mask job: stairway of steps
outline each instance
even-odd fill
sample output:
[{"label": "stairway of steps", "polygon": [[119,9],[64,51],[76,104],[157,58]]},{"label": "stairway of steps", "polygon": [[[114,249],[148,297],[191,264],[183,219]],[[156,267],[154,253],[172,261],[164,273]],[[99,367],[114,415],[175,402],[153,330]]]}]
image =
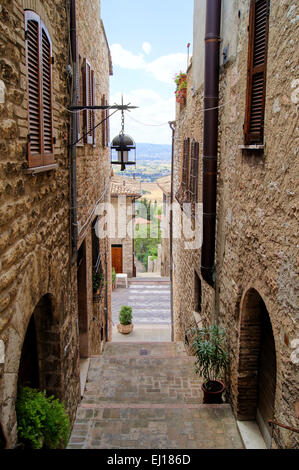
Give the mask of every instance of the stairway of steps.
[{"label": "stairway of steps", "polygon": [[187,355],[183,343],[178,342],[130,343],[111,343],[106,344],[103,356],[91,357],[87,381],[83,398],[79,406],[69,445],[69,448],[113,449],[190,449],[239,448],[243,447],[231,409],[230,405],[202,405],[201,381],[194,372],[194,358]]}]

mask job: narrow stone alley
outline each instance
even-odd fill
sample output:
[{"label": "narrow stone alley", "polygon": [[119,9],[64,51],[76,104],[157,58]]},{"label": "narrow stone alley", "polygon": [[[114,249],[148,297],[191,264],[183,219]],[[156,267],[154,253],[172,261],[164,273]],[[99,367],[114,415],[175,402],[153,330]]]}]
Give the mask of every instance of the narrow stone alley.
[{"label": "narrow stone alley", "polygon": [[112,342],[106,344],[103,356],[92,357],[83,399],[78,409],[68,448],[73,449],[233,449],[244,448],[229,404],[203,406],[200,382],[194,372],[194,358],[187,355],[183,343],[158,342],[144,343],[128,343]]}]

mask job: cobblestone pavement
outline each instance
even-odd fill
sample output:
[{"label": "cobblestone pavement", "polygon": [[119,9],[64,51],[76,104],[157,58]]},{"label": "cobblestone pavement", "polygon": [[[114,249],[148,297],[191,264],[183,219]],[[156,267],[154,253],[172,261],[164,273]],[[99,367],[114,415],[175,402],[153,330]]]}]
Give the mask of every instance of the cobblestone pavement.
[{"label": "cobblestone pavement", "polygon": [[170,282],[157,279],[154,280],[130,281],[128,288],[117,287],[112,294],[112,319],[114,324],[118,324],[118,317],[122,305],[132,306],[133,310],[133,324],[148,324],[152,323],[157,324],[171,324],[170,297]]},{"label": "cobblestone pavement", "polygon": [[194,358],[187,356],[182,343],[107,343],[103,356],[91,358],[91,362],[84,397],[78,409],[68,448],[73,449],[192,449],[230,449],[243,447],[231,409],[229,405],[202,405],[200,381],[194,374]]}]

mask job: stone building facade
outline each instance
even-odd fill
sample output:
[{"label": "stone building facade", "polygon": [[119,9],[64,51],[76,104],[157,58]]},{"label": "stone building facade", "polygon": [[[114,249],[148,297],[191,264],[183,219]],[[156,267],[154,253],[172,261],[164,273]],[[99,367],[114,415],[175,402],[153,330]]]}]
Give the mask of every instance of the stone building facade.
[{"label": "stone building facade", "polygon": [[[298,6],[290,1],[256,2],[258,8],[270,5],[264,131],[264,143],[259,149],[244,144],[243,126],[246,109],[250,11],[251,2],[247,0],[235,1],[222,2],[220,55],[217,192],[214,283],[210,285],[204,280],[201,270],[201,249],[186,249],[185,240],[175,238],[173,245],[173,295],[175,339],[188,341],[188,329],[196,324],[209,324],[216,322],[226,329],[230,361],[226,379],[227,395],[238,420],[257,420],[267,446],[287,448],[299,447],[295,433],[278,426],[268,427],[268,417],[287,426],[299,427],[298,404],[298,354],[294,349],[298,343],[298,298],[296,288],[296,260],[298,256],[296,236],[296,204],[298,200],[295,176],[298,172],[298,139],[296,133],[298,126],[298,49],[295,45],[298,34]],[[192,61],[187,74],[187,104],[177,105],[174,166],[174,196],[179,194],[182,177],[183,143],[186,138],[199,144],[199,155],[203,154],[205,20],[206,2],[194,0],[194,48]],[[202,202],[203,162],[199,157],[197,186],[198,202]],[[174,226],[179,221],[176,216]]]},{"label": "stone building facade", "polygon": [[141,181],[116,175],[111,178],[111,199],[110,228],[110,239],[112,254],[112,265],[117,273],[122,273],[127,274],[129,278],[136,276],[136,272],[134,252],[135,207],[135,202],[141,195]]},{"label": "stone building facade", "polygon": [[[70,113],[66,108],[71,104],[70,29],[70,2],[42,0],[3,0],[0,9],[0,126],[0,311],[0,444],[10,449],[16,444],[17,436],[15,405],[18,382],[43,389],[64,401],[72,423],[80,397],[80,348],[78,325],[77,259],[72,248],[72,231],[70,185],[71,180],[70,161]],[[77,147],[77,160],[78,250],[84,239],[87,262],[88,309],[89,327],[88,334],[89,354],[99,353],[101,328],[92,321],[93,316],[100,320],[101,310],[95,316],[92,298],[91,229],[93,220],[92,212],[109,179],[109,150],[102,145],[101,131],[98,130],[96,146]],[[100,85],[95,92],[97,100],[109,95],[109,75],[111,63],[103,26],[100,21],[100,1],[77,2],[77,21],[80,25],[79,46],[82,56],[89,57]],[[90,24],[96,29],[91,41]],[[83,28],[86,17],[90,20],[89,27]],[[107,266],[109,266],[109,245],[107,242]],[[39,33],[42,50],[37,46]],[[101,251],[104,260],[104,247]]]}]

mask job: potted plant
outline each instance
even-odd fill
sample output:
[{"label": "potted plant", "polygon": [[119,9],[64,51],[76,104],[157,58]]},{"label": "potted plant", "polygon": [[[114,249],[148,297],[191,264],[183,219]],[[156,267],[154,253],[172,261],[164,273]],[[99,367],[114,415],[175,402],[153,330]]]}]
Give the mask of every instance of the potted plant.
[{"label": "potted plant", "polygon": [[195,368],[196,373],[202,376],[204,380],[202,387],[204,395],[203,403],[222,403],[222,394],[225,389],[225,386],[221,379],[223,373],[228,363],[228,354],[224,349],[223,344],[225,337],[225,332],[217,325],[213,325],[208,327],[200,329],[196,329],[192,332],[196,332],[192,345],[196,357]]},{"label": "potted plant", "polygon": [[177,86],[175,93],[176,97],[176,101],[181,104],[185,104],[186,103],[187,89],[187,74],[185,73],[180,72],[177,76],[176,74],[175,80],[174,80]]},{"label": "potted plant", "polygon": [[127,334],[131,333],[133,329],[132,318],[132,307],[128,306],[122,306],[119,315],[119,322],[120,322],[117,326],[118,331],[123,334]]}]

